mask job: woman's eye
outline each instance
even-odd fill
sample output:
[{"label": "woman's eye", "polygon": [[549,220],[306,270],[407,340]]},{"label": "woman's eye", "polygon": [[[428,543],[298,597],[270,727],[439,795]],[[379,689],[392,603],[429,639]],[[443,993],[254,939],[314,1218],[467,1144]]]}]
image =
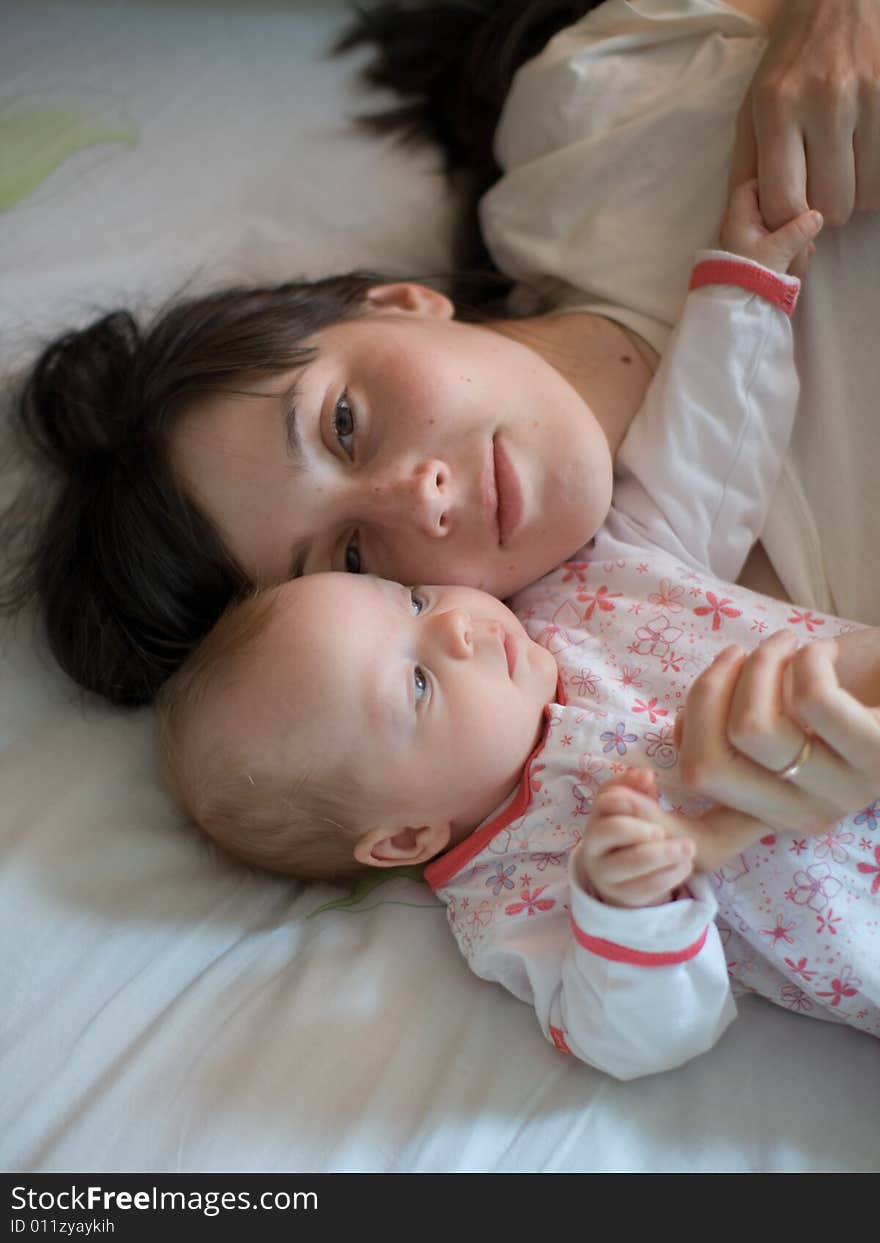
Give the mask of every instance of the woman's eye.
[{"label": "woman's eye", "polygon": [[420,667],[416,666],[414,670],[414,677],[415,699],[417,704],[424,700],[427,693],[428,686],[427,679]]},{"label": "woman's eye", "polygon": [[344,567],[346,572],[356,574],[362,573],[362,563],[357,534],[349,542],[346,547],[344,557]]},{"label": "woman's eye", "polygon": [[413,614],[418,615],[423,611],[424,603],[418,594],[412,589],[410,593]]},{"label": "woman's eye", "polygon": [[349,457],[353,457],[353,440],[355,429],[355,421],[354,412],[344,392],[338,399],[335,404],[332,417],[333,430],[342,448]]}]

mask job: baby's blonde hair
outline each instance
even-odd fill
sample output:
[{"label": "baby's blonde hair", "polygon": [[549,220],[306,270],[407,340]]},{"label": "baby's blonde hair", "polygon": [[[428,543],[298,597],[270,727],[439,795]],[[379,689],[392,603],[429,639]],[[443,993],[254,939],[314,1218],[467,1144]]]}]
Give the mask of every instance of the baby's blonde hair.
[{"label": "baby's blonde hair", "polygon": [[267,628],[278,593],[272,589],[253,594],[227,611],[182,667],[165,683],[156,700],[159,749],[165,777],[174,795],[191,819],[224,850],[253,867],[310,881],[346,880],[368,869],[354,858],[354,846],[359,834],[348,816],[357,793],[304,770],[292,775],[284,765],[272,764],[264,748],[234,734],[206,746],[199,730],[205,713],[222,711],[221,703],[234,704],[235,687],[247,675],[248,659]]}]

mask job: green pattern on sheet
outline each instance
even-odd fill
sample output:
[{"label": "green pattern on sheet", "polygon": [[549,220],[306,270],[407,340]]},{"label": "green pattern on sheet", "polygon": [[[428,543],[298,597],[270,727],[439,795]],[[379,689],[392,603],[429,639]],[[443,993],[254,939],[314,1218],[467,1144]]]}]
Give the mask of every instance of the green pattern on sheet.
[{"label": "green pattern on sheet", "polygon": [[[423,881],[423,865],[416,866],[404,866],[392,869],[376,869],[363,875],[354,881],[350,892],[347,896],[324,903],[308,914],[307,919],[332,910],[347,910],[356,914],[356,908],[382,884],[403,877],[417,881]],[[439,904],[433,901],[406,903],[384,899],[364,909],[372,909],[377,905],[405,905],[431,908]]]},{"label": "green pattern on sheet", "polygon": [[100,144],[119,143],[132,147],[137,146],[137,131],[129,125],[115,124],[71,105],[49,102],[41,104],[13,100],[0,105],[0,212],[8,210],[30,194],[65,160],[77,152]]}]

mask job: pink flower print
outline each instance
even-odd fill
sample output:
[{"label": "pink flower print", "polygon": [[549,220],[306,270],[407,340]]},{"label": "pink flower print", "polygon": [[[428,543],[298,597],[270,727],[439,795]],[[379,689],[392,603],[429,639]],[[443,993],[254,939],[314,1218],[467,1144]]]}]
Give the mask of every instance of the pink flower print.
[{"label": "pink flower print", "polygon": [[613,611],[616,607],[611,601],[616,598],[620,598],[622,593],[609,593],[606,585],[602,584],[595,593],[589,593],[583,590],[578,590],[577,599],[582,603],[588,603],[588,607],[584,613],[582,620],[589,620],[597,607],[602,611]]},{"label": "pink flower print", "polygon": [[762,633],[768,629],[768,623],[762,620],[757,619],[753,619],[751,627],[751,630]]},{"label": "pink flower print", "polygon": [[473,934],[477,934],[491,923],[494,915],[494,908],[492,903],[488,899],[484,899],[479,906],[470,910],[467,916],[467,923],[469,924]]},{"label": "pink flower print", "polygon": [[505,913],[510,916],[519,914],[525,910],[530,917],[537,912],[550,910],[556,903],[554,899],[544,899],[539,896],[546,890],[547,886],[538,886],[531,895],[527,889],[523,890],[520,902],[512,903],[505,907]]},{"label": "pink flower print", "polygon": [[813,1009],[813,1002],[809,997],[796,983],[785,983],[780,991],[788,1009],[801,1013],[807,1013]]},{"label": "pink flower print", "polygon": [[792,959],[786,957],[784,960],[786,964],[790,968],[795,976],[801,976],[806,982],[810,982],[816,973],[816,969],[810,970],[806,970],[807,958],[802,956],[796,964]]},{"label": "pink flower print", "polygon": [[719,600],[713,592],[707,590],[705,594],[709,605],[694,608],[694,613],[699,616],[712,615],[712,630],[716,631],[720,629],[723,623],[723,617],[733,618],[741,615],[741,611],[733,607],[731,598],[723,598]]},{"label": "pink flower print", "polygon": [[537,642],[553,654],[556,655],[572,647],[578,646],[584,643],[586,639],[585,633],[554,624],[547,624],[535,638]]},{"label": "pink flower print", "polygon": [[841,883],[832,874],[828,865],[824,862],[811,865],[805,870],[797,871],[793,877],[794,887],[791,900],[800,905],[805,905],[816,912],[821,912],[830,902],[841,888]]},{"label": "pink flower print", "polygon": [[861,850],[865,851],[870,852],[872,845],[871,840],[866,837],[860,838],[859,846]]},{"label": "pink flower print", "polygon": [[789,851],[799,855],[807,850],[807,844],[806,839],[793,839],[792,844],[788,847]]},{"label": "pink flower print", "polygon": [[870,891],[872,895],[877,893],[880,888],[880,846],[875,848],[874,853],[876,864],[870,864],[859,862],[857,866],[859,872],[868,875],[876,873]]},{"label": "pink flower print", "polygon": [[769,937],[772,948],[776,949],[780,942],[784,942],[789,945],[794,945],[794,939],[790,934],[797,926],[797,922],[792,922],[788,924],[784,924],[784,918],[782,914],[776,914],[776,922],[773,928],[765,928],[759,930],[760,935]]},{"label": "pink flower print", "polygon": [[598,774],[604,772],[604,766],[601,761],[581,757],[579,768],[579,781],[573,788],[576,815],[585,815],[589,813],[597,790],[600,783]]},{"label": "pink flower print", "polygon": [[510,877],[515,871],[515,865],[511,864],[505,869],[503,863],[499,861],[496,865],[496,871],[484,880],[485,885],[491,888],[494,895],[497,897],[503,888],[513,890],[514,884]]},{"label": "pink flower print", "polygon": [[680,671],[685,658],[684,656],[680,655],[673,650],[661,658],[661,667],[663,672],[669,671],[670,669],[676,672]]},{"label": "pink flower print", "polygon": [[644,689],[648,684],[640,680],[643,671],[642,667],[634,667],[623,665],[621,669],[621,675],[613,680],[620,682],[623,687],[631,686],[637,689]]},{"label": "pink flower print", "polygon": [[564,859],[564,852],[556,852],[542,851],[529,854],[530,861],[535,864],[539,872],[544,872],[549,865],[562,866]]},{"label": "pink flower print", "polygon": [[673,724],[663,724],[657,732],[648,731],[643,736],[646,747],[647,756],[652,759],[658,767],[667,768],[674,766],[677,760],[677,749],[673,740]]},{"label": "pink flower print", "polygon": [[656,706],[658,701],[656,697],[652,697],[648,703],[644,703],[642,699],[635,699],[633,711],[637,713],[647,712],[651,725],[655,724],[658,718],[664,716],[668,716],[668,710]]},{"label": "pink flower print", "polygon": [[649,621],[643,626],[636,630],[636,642],[631,645],[629,650],[641,655],[650,655],[661,657],[667,653],[684,632],[681,627],[671,625],[666,615],[662,615]]},{"label": "pink flower print", "polygon": [[846,846],[854,841],[854,834],[841,829],[836,831],[831,830],[816,842],[814,849],[814,857],[824,859],[830,854],[834,862],[842,863],[850,856]]},{"label": "pink flower print", "polygon": [[574,815],[588,815],[591,809],[595,796],[595,789],[578,784],[576,784],[572,791],[575,803],[574,811]]},{"label": "pink flower print", "polygon": [[600,675],[593,672],[590,667],[582,668],[579,673],[571,677],[570,686],[575,693],[583,697],[599,698],[599,684],[602,680]]},{"label": "pink flower print", "polygon": [[844,997],[852,997],[857,995],[862,980],[852,974],[852,968],[847,965],[841,969],[839,977],[830,980],[830,991],[816,991],[816,996],[832,998],[830,1002],[831,1007],[836,1008]]},{"label": "pink flower print", "polygon": [[602,733],[599,738],[606,744],[602,747],[604,753],[614,750],[621,756],[626,753],[628,745],[637,741],[637,735],[625,732],[625,722],[618,721],[613,731],[609,730]]},{"label": "pink flower print", "polygon": [[586,580],[586,573],[590,562],[582,561],[572,561],[563,563],[562,568],[564,572],[562,579],[563,583],[575,581],[582,585]]},{"label": "pink flower print", "polygon": [[816,917],[817,921],[817,933],[827,932],[832,935],[837,935],[836,923],[842,922],[842,917],[834,915],[833,910],[830,906],[827,915],[818,914]]},{"label": "pink flower print", "polygon": [[860,812],[854,819],[854,823],[860,825],[865,824],[870,831],[874,831],[877,827],[880,820],[880,799],[878,799]]},{"label": "pink flower print", "polygon": [[684,587],[673,583],[670,579],[663,578],[660,582],[658,592],[649,594],[648,601],[658,607],[667,610],[672,613],[681,612],[684,607],[681,600],[685,593]]},{"label": "pink flower print", "polygon": [[646,563],[639,563],[636,568],[638,573],[642,574],[647,573],[649,568]]},{"label": "pink flower print", "polygon": [[801,611],[793,608],[792,615],[787,619],[790,624],[804,624],[808,632],[812,633],[813,629],[826,623],[824,619],[814,617],[812,613],[808,610]]}]

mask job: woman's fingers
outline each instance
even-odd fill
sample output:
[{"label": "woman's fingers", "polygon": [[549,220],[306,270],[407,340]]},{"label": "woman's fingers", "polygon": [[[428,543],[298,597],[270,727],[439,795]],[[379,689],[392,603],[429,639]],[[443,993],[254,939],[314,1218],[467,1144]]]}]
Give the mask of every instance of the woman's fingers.
[{"label": "woman's fingers", "polygon": [[[762,736],[760,747],[750,744],[755,753],[766,754],[766,749],[773,745],[774,772],[742,752],[729,741],[727,730],[739,680],[749,662],[738,648],[723,652],[693,684],[682,718],[680,751],[681,777],[687,786],[732,808],[784,830],[814,832],[837,818],[837,809],[778,776],[778,769],[790,763],[803,744],[804,734],[796,729],[794,739],[785,731],[789,752],[781,755],[782,747],[772,743],[772,730],[762,718],[759,732]],[[761,663],[772,667],[748,671],[749,677],[756,681],[772,712],[778,676],[767,657]],[[749,729],[741,723],[737,736],[741,742]]]},{"label": "woman's fingers", "polygon": [[[862,784],[864,797],[871,801],[880,783],[880,714],[876,708],[865,705],[840,686],[836,671],[837,643],[816,641],[801,649],[791,663],[789,690],[792,710],[807,728],[831,747],[840,759],[841,764],[851,775],[852,782]],[[854,798],[858,802],[862,795],[857,793]]]},{"label": "woman's fingers", "polygon": [[786,715],[783,699],[783,675],[797,644],[793,632],[779,632],[763,642],[742,664],[731,698],[726,730],[728,741],[743,755],[772,771],[782,770],[797,756],[804,742],[804,731]]},{"label": "woman's fingers", "polygon": [[[880,789],[880,710],[867,706],[839,684],[838,665],[849,683],[863,694],[876,695],[880,660],[880,631],[864,630],[829,640],[814,640],[795,651],[795,639],[785,632],[769,637],[745,659],[734,651],[722,654],[694,684],[683,715],[680,746],[682,777],[686,784],[724,804],[786,830],[812,833],[873,801]],[[782,776],[795,763],[796,769]]]}]

